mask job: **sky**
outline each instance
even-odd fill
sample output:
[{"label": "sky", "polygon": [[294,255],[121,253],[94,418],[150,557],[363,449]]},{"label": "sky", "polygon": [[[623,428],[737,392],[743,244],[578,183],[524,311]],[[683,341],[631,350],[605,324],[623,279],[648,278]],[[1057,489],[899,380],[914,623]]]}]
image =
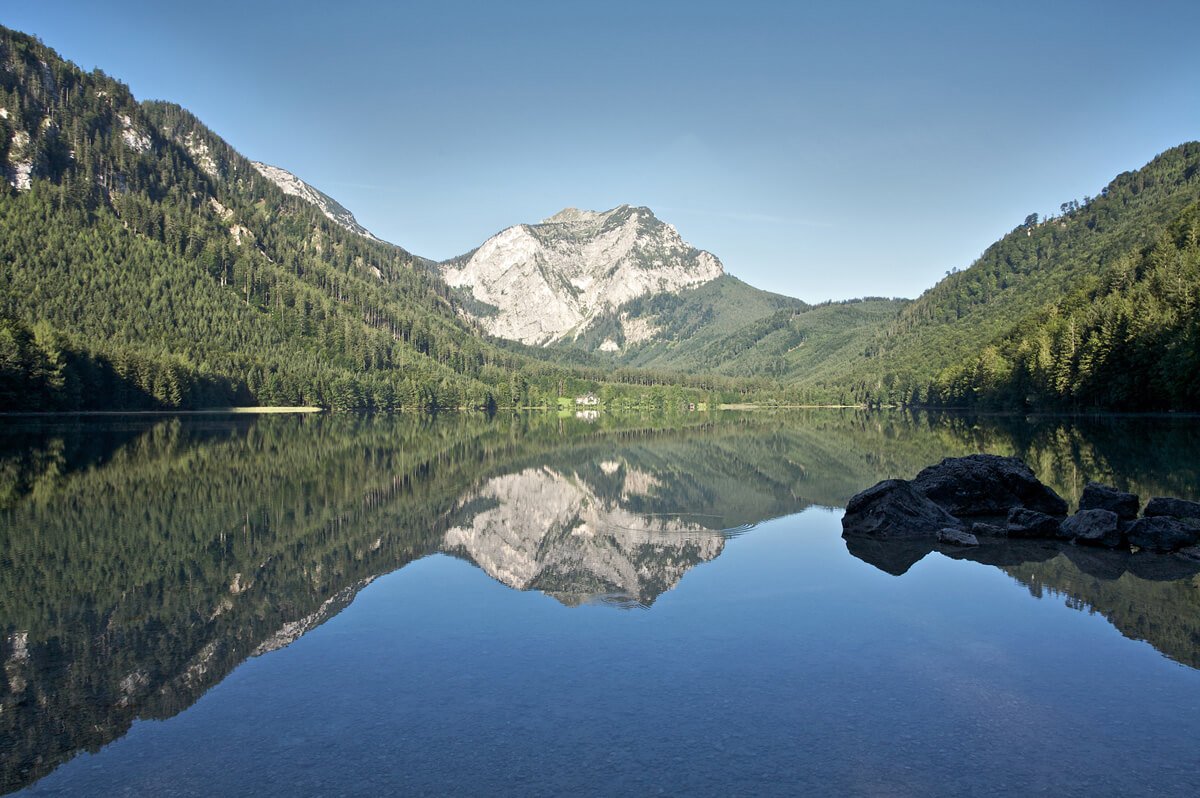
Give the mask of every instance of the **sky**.
[{"label": "sky", "polygon": [[129,84],[137,98],[179,102],[247,157],[281,166],[337,199],[380,237],[439,261],[466,252],[509,225],[538,221],[567,206],[603,210],[625,203],[648,206],[693,245],[716,253],[730,273],[756,286],[813,301],[861,296],[916,296],[954,268],[964,268],[1030,213],[1056,211],[1063,201],[1096,194],[1118,173],[1138,168],[1166,148],[1200,138],[1200,3],[1190,2],[754,2],[525,2],[321,3],[206,0],[202,3],[43,0],[0,4],[0,23],[34,35],[86,70],[96,67]]}]

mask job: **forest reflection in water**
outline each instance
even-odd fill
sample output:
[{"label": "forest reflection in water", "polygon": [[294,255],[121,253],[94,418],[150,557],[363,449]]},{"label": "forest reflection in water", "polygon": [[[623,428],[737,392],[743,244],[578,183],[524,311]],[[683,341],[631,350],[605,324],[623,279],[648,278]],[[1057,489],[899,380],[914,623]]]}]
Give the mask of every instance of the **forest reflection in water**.
[{"label": "forest reflection in water", "polygon": [[[137,418],[46,422],[7,419],[0,437],[0,658],[4,662],[0,722],[3,790],[29,785],[80,751],[93,751],[124,734],[135,718],[167,718],[184,710],[243,661],[287,645],[345,608],[370,580],[437,552],[466,560],[513,589],[539,591],[568,606],[599,602],[626,609],[649,608],[698,564],[718,561],[730,538],[764,521],[815,507],[841,508],[853,493],[885,477],[908,477],[943,457],[982,451],[1017,455],[1072,503],[1090,478],[1141,494],[1196,498],[1200,421],[1188,418],[974,418],[894,412],[816,411],[642,418],[311,416]],[[1071,607],[1101,614],[1127,637],[1147,641],[1176,662],[1200,668],[1200,568],[1171,556],[1098,553],[1060,545],[1004,544],[966,554],[939,550],[1003,569],[1036,596],[1062,596]],[[849,553],[899,576],[934,547],[875,547],[859,542]]]}]

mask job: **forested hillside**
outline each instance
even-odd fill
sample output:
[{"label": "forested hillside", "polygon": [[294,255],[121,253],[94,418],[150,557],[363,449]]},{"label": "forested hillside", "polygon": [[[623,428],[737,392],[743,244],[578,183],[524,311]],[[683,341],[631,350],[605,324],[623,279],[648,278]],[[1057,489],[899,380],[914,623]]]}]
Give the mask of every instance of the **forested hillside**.
[{"label": "forested hillside", "polygon": [[[964,271],[952,273],[916,300],[868,299],[814,306],[756,289],[726,274],[694,287],[652,292],[595,313],[574,339],[544,349],[488,338],[472,318],[471,307],[418,257],[328,217],[318,204],[286,192],[187,111],[168,102],[136,102],[127,87],[98,70],[86,74],[31,37],[0,28],[0,311],[0,410],[170,409],[253,404],[388,409],[488,408],[555,405],[559,396],[593,392],[609,403],[658,407],[674,402],[720,401],[953,404],[1191,409],[1200,407],[1196,379],[1194,202],[1200,201],[1200,142],[1178,146],[1047,220],[1032,214]],[[658,240],[644,231],[627,237],[638,254]]]},{"label": "forested hillside", "polygon": [[976,404],[999,407],[1045,406],[1098,407],[1132,410],[1200,409],[1200,205],[1190,205],[1150,247],[1119,257],[1105,272],[1083,279],[1078,289],[1029,317],[977,356],[941,373],[929,392],[929,402],[955,405]]},{"label": "forested hillside", "polygon": [[[185,109],[163,102],[137,103],[126,86],[98,71],[86,74],[31,37],[0,28],[0,162],[7,176],[0,193],[0,409],[182,408],[247,403],[388,408],[486,407],[551,400],[562,389],[589,390],[607,377],[604,371],[554,366],[491,345],[454,311],[445,285],[401,248],[348,232],[303,199],[287,195]],[[630,392],[656,382],[654,375],[636,374]]]},{"label": "forested hillside", "polygon": [[563,342],[561,346],[604,354],[601,344],[608,340],[619,346],[612,358],[624,364],[671,366],[672,357],[663,354],[677,350],[690,353],[709,343],[735,333],[745,325],[779,313],[789,314],[807,309],[808,305],[800,300],[757,289],[730,275],[723,275],[696,287],[638,297],[598,317],[577,337]]},{"label": "forested hillside", "polygon": [[[1200,143],[1193,142],[1165,151],[1140,170],[1119,175],[1096,197],[1062,204],[1062,215],[1040,220],[1035,213],[991,247],[968,269],[951,274],[899,312],[895,320],[878,330],[858,361],[840,373],[816,381],[800,376],[800,384],[831,391],[847,390],[861,402],[927,401],[929,388],[945,370],[964,367],[990,346],[1001,347],[1015,328],[1026,326],[1055,303],[1077,301],[1093,287],[1127,273],[1144,248],[1153,246],[1187,206],[1200,199]],[[1118,402],[1123,406],[1167,406],[1183,399],[1156,394],[1162,383],[1146,382]],[[1108,405],[1117,398],[1063,391],[1061,395]],[[1113,338],[1113,346],[1120,352],[1126,342]],[[944,396],[936,390],[932,401],[939,402]],[[1120,356],[1135,357],[1132,348]]]},{"label": "forested hillside", "polygon": [[[810,383],[842,372],[861,358],[866,347],[880,328],[891,321],[908,300],[874,298],[809,305],[798,303],[755,318],[751,313],[741,316],[740,325],[701,327],[695,335],[634,350],[626,360],[631,366],[688,371],[708,371],[737,378],[757,378],[778,381],[784,384]],[[822,392],[809,398],[833,400],[838,392]],[[677,314],[681,324],[688,324],[693,315],[684,312]],[[792,396],[804,396],[810,392],[793,387],[789,392]],[[739,317],[734,305],[724,314],[732,320]]]}]

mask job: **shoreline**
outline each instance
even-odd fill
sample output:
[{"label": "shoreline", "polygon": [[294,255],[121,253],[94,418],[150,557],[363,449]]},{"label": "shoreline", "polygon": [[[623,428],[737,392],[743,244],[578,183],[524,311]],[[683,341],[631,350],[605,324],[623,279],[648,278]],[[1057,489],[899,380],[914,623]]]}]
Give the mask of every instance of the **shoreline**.
[{"label": "shoreline", "polygon": [[0,412],[0,417],[40,418],[86,416],[90,417],[121,416],[165,416],[188,415],[245,415],[268,414],[305,414],[325,412],[323,408],[308,406],[242,406],[238,407],[211,408],[187,410],[101,410],[79,411],[10,411]]}]

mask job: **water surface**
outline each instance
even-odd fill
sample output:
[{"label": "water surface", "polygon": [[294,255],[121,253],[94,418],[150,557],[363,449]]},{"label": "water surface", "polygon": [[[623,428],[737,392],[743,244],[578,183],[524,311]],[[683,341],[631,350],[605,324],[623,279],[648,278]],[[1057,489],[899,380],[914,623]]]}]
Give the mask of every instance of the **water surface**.
[{"label": "water surface", "polygon": [[966,554],[927,547],[851,546],[840,538],[840,509],[853,493],[887,476],[907,477],[944,456],[986,451],[1022,456],[1069,501],[1094,477],[1149,495],[1196,496],[1200,425],[1193,418],[977,419],[825,411],[803,414],[637,419],[318,417],[209,418],[5,424],[0,440],[0,621],[3,625],[0,751],[4,788],[37,795],[208,794],[791,794],[817,790],[856,794],[1125,793],[1192,794],[1200,755],[1200,567],[1166,555],[1116,554],[1054,544],[991,545]]}]

